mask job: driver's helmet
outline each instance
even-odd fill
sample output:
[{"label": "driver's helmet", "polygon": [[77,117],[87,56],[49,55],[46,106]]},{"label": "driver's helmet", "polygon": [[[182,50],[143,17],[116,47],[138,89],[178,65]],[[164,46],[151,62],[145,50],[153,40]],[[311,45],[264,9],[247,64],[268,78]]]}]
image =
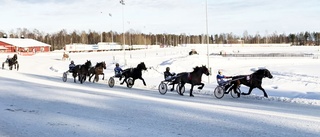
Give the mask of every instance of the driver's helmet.
[{"label": "driver's helmet", "polygon": [[71,64],[74,64],[74,61],[72,59]]},{"label": "driver's helmet", "polygon": [[221,74],[223,72],[220,70],[218,70],[218,74]]},{"label": "driver's helmet", "polygon": [[170,71],[170,67],[166,67],[166,71]]},{"label": "driver's helmet", "polygon": [[10,55],[7,55],[7,58],[10,58]]},{"label": "driver's helmet", "polygon": [[117,68],[119,65],[119,63],[116,63]]}]

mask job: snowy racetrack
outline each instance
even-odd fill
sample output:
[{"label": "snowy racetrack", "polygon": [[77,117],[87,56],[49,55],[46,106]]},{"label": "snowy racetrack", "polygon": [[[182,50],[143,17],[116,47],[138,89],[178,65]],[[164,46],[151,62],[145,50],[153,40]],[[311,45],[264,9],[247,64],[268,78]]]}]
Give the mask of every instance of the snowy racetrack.
[{"label": "snowy racetrack", "polygon": [[[211,83],[207,83],[208,76],[203,76],[206,85],[202,91],[195,91],[195,97],[188,97],[189,84],[186,88],[186,96],[180,96],[175,92],[168,91],[166,95],[160,95],[156,88],[163,78],[161,73],[167,65],[175,72],[190,71],[196,65],[206,64],[205,56],[201,55],[201,49],[198,56],[180,58],[186,55],[178,54],[186,50],[165,49],[157,55],[137,60],[128,58],[128,65],[123,67],[133,67],[143,60],[148,67],[152,67],[156,70],[151,69],[143,73],[147,86],[143,85],[138,79],[132,89],[128,89],[125,85],[116,84],[114,88],[109,88],[105,80],[101,80],[97,83],[74,83],[70,74],[67,82],[62,82],[62,72],[66,70],[68,63],[58,60],[61,53],[41,54],[30,57],[19,57],[20,67],[19,71],[0,70],[0,81],[1,85],[0,98],[0,136],[32,137],[37,136],[121,136],[255,136],[318,136],[320,132],[319,85],[317,72],[312,71],[314,67],[319,67],[319,60],[295,59],[296,67],[283,69],[283,66],[279,62],[290,64],[288,60],[278,60],[279,63],[271,61],[275,59],[266,59],[262,61],[249,64],[245,59],[241,60],[232,58],[228,59],[217,57],[211,57],[212,70],[224,69],[226,75],[249,73],[251,68],[265,67],[269,68],[275,77],[274,79],[264,79],[264,87],[271,98],[266,99],[261,97],[262,93],[258,90],[254,90],[254,95],[248,96],[241,96],[241,98],[235,99],[227,95],[221,99],[217,99],[212,96],[212,92],[215,86],[214,76],[210,76]],[[107,52],[105,53],[77,53],[71,54],[71,58],[79,64],[90,58],[93,62],[106,61],[108,66],[105,72],[105,78],[112,76],[113,62],[122,63],[123,52]],[[137,56],[146,55],[144,51],[126,52],[127,56]],[[305,94],[292,89],[305,89]],[[309,71],[301,66],[313,66]],[[242,91],[246,92],[248,88],[242,86]],[[148,51],[149,54],[160,51]],[[161,56],[162,52],[167,54]]]}]

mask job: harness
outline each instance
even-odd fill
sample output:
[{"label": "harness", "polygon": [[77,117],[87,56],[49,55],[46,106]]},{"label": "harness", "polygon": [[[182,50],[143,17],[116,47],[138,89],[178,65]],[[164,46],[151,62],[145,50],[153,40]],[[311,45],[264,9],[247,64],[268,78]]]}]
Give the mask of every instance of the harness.
[{"label": "harness", "polygon": [[189,72],[188,74],[188,80],[192,80],[192,74],[191,76]]}]

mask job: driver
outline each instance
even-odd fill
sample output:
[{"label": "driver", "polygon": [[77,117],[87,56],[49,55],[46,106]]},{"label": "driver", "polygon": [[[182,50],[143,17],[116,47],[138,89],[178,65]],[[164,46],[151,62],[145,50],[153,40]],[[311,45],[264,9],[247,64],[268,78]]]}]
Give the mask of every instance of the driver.
[{"label": "driver", "polygon": [[233,78],[231,76],[227,76],[223,75],[221,70],[219,70],[217,76],[216,75],[217,82],[219,85],[223,85],[228,81],[224,80],[228,78]]},{"label": "driver", "polygon": [[114,68],[115,76],[116,77],[120,77],[121,78],[123,70],[122,69],[119,65],[119,63],[116,63],[116,67]]},{"label": "driver", "polygon": [[72,73],[76,65],[75,66],[73,59],[69,65],[69,72],[71,72]]},{"label": "driver", "polygon": [[165,70],[164,75],[165,81],[173,81],[173,79],[174,79],[176,74],[173,72],[172,74],[170,71],[170,67],[166,67],[166,72]]}]

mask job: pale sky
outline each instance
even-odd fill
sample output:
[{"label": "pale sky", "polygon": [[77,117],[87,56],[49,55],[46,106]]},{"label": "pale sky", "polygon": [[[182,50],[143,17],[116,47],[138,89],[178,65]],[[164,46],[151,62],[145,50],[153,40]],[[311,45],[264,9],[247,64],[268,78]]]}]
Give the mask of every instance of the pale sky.
[{"label": "pale sky", "polygon": [[[131,29],[138,32],[158,34],[166,33],[169,34],[189,34],[197,35],[206,33],[206,0],[124,0],[126,5],[122,6],[118,0],[0,0],[0,31],[10,33],[11,30],[16,31],[17,28],[26,28],[30,30],[37,29],[43,32],[52,33],[65,29],[69,32],[76,31],[95,31],[99,32],[112,30],[122,34],[124,25],[125,32]],[[295,33],[307,31],[314,32],[320,32],[320,0],[208,0],[208,34],[233,33],[237,35],[242,35],[244,31],[248,31],[248,33],[254,35],[258,33],[262,35],[268,34],[269,35],[275,32],[279,33]],[[124,20],[121,16],[124,15]]]}]

